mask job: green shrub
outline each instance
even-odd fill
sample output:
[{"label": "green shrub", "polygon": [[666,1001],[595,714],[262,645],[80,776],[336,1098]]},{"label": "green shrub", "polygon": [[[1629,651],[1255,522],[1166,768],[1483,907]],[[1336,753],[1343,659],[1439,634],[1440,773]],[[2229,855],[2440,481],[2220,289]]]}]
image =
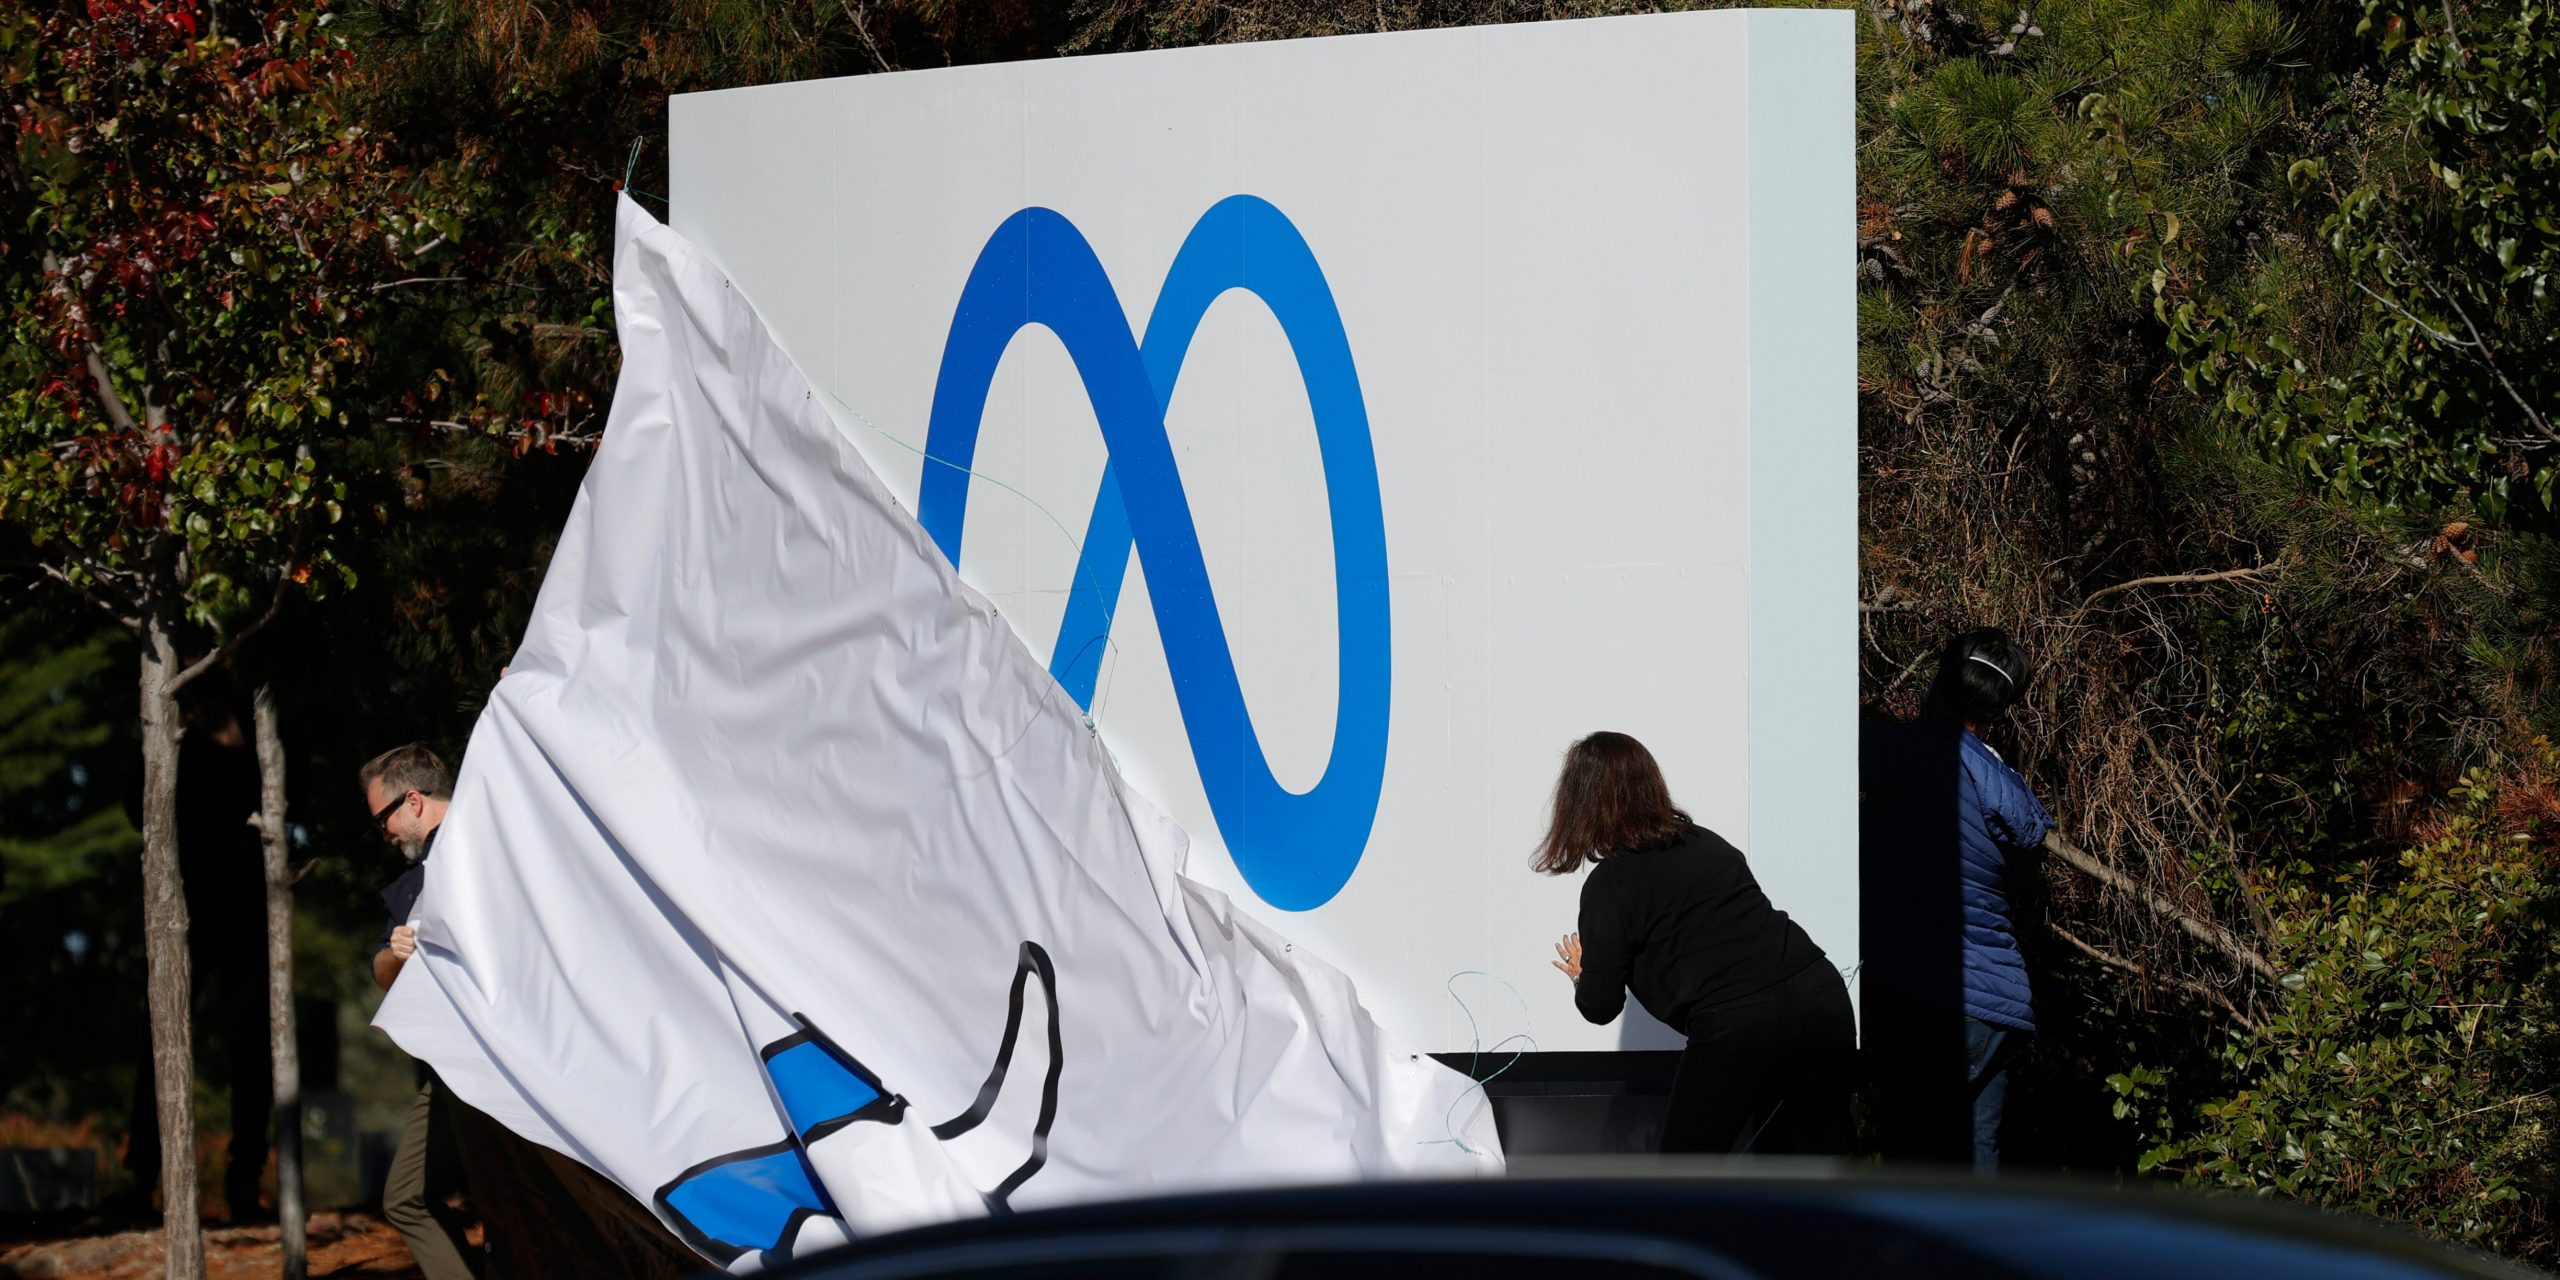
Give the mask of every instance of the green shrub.
[{"label": "green shrub", "polygon": [[2285,990],[2257,1034],[2235,1029],[2223,1052],[2238,1091],[2202,1106],[2143,1162],[2184,1172],[2195,1183],[2278,1194],[2381,1214],[2441,1238],[2524,1255],[2549,1254],[2540,1223],[2552,1111],[2547,1065],[2553,1028],[2551,922],[2555,882],[2543,869],[2560,800],[2551,791],[2556,759],[2547,747],[2535,767],[2493,782],[2475,772],[2454,788],[2451,810],[2392,864],[2356,866],[2330,883],[2299,882],[2276,895],[2273,940]]}]

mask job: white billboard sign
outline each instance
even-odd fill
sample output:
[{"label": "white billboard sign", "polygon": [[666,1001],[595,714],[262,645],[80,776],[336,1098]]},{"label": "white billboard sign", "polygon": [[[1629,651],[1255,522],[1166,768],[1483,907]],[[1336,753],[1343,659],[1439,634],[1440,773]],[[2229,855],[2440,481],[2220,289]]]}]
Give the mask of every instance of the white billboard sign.
[{"label": "white billboard sign", "polygon": [[1631,732],[1655,750],[1681,803],[1746,851],[1765,888],[1847,971],[1857,960],[1852,14],[1729,11],[1322,39],[871,76],[681,96],[672,103],[671,225],[716,257],[809,376],[858,450],[1089,714],[1129,781],[1175,815],[1195,839],[1187,871],[1350,973],[1382,1023],[1435,1049],[1461,1051],[1525,1032],[1541,1050],[1676,1046],[1662,1027],[1583,1025],[1549,948],[1574,922],[1578,885],[1527,871],[1563,748],[1597,728]]}]

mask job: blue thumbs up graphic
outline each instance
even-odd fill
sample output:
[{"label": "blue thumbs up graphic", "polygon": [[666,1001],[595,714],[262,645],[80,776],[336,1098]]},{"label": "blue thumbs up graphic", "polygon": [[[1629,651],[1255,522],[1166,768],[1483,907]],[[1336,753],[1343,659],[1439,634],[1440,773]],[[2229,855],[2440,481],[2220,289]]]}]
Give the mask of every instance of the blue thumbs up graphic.
[{"label": "blue thumbs up graphic", "polygon": [[[687,1168],[653,1196],[661,1215],[690,1246],[726,1266],[748,1252],[763,1252],[769,1264],[788,1256],[790,1243],[813,1217],[843,1221],[808,1160],[808,1147],[859,1123],[900,1124],[907,1118],[908,1102],[803,1017],[792,1015],[800,1030],[764,1046],[759,1053],[791,1131],[777,1142],[724,1154]],[[1029,1138],[1030,1154],[993,1188],[982,1191],[991,1212],[1009,1212],[1011,1196],[1046,1164],[1048,1135],[1055,1121],[1063,1054],[1054,968],[1044,948],[1027,940],[1021,947],[1009,998],[1006,1024],[989,1074],[969,1109],[931,1128],[934,1138],[948,1142],[981,1129],[1006,1093],[1024,1020],[1028,985],[1037,977],[1047,1011],[1046,1064]]]}]

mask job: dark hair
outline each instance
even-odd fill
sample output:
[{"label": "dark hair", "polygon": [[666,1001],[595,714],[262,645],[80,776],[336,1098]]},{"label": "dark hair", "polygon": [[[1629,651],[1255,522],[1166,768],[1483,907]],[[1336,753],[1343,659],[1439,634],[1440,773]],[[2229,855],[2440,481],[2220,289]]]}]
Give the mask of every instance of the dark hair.
[{"label": "dark hair", "polygon": [[1998,627],[1980,627],[1953,636],[1941,654],[1937,675],[1924,698],[1923,715],[1930,719],[1986,724],[1994,722],[2023,695],[2034,674],[2025,651]]},{"label": "dark hair", "polygon": [[1626,734],[1603,731],[1581,739],[1567,751],[1554,796],[1551,825],[1532,858],[1532,868],[1546,874],[1567,874],[1580,868],[1585,861],[1599,861],[1618,854],[1658,849],[1678,841],[1686,832],[1690,816],[1673,804],[1658,764],[1642,743]]},{"label": "dark hair", "polygon": [[423,744],[413,743],[388,750],[361,766],[358,779],[360,787],[368,787],[379,778],[386,791],[404,794],[412,789],[430,798],[450,799],[452,791],[452,775],[444,762]]}]

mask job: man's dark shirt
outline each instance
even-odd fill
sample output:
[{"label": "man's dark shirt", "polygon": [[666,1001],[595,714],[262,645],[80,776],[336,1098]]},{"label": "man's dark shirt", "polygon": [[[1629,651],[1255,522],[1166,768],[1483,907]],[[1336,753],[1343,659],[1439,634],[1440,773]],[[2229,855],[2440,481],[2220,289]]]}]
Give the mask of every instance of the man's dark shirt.
[{"label": "man's dark shirt", "polygon": [[377,953],[390,945],[391,935],[396,928],[407,923],[424,886],[426,864],[440,827],[429,832],[420,856],[380,892],[388,913],[386,925],[376,949]]},{"label": "man's dark shirt", "polygon": [[[441,825],[428,833],[419,857],[380,892],[389,916],[375,954],[389,947],[393,930],[407,922],[424,887],[425,867]],[[435,1080],[435,1073],[424,1060],[415,1060],[414,1071],[417,1082],[422,1088]]]}]

